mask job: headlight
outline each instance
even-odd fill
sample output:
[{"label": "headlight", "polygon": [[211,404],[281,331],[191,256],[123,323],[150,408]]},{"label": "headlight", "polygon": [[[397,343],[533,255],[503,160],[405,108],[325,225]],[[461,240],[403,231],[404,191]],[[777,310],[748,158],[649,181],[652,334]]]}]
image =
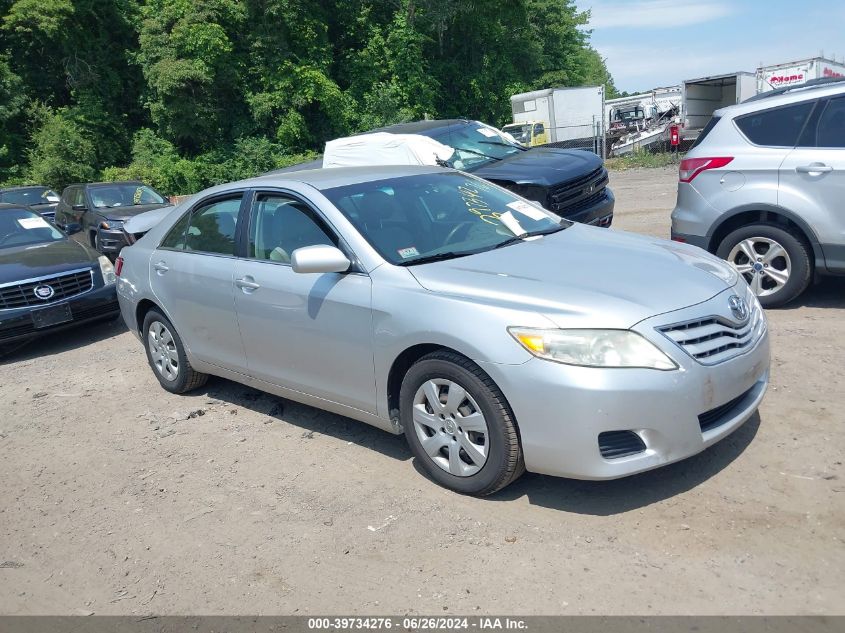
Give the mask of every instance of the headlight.
[{"label": "headlight", "polygon": [[114,267],[110,260],[105,256],[100,256],[98,260],[100,268],[105,285],[115,284],[117,279]]},{"label": "headlight", "polygon": [[123,230],[123,222],[118,220],[107,220],[109,221],[104,221],[100,223],[100,228],[107,230]]},{"label": "headlight", "polygon": [[637,333],[627,330],[559,329],[537,329],[512,327],[507,330],[526,350],[538,357],[566,364],[590,367],[623,368],[648,368],[662,370],[677,369],[677,365],[653,344]]}]

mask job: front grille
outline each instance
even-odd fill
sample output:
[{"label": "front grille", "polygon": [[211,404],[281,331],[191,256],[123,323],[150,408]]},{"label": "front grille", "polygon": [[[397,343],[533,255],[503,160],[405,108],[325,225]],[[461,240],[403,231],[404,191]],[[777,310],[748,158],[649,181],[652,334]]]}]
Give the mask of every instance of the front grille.
[{"label": "front grille", "polygon": [[552,189],[549,194],[549,209],[560,215],[576,213],[585,209],[599,202],[606,196],[605,189],[608,183],[609,179],[607,170],[602,166],[587,175],[565,183]]},{"label": "front grille", "polygon": [[647,449],[641,438],[635,433],[631,431],[611,431],[600,433],[598,437],[599,448],[602,456],[606,459],[615,459],[624,457],[643,452]]},{"label": "front grille", "polygon": [[764,315],[759,307],[751,307],[751,313],[745,324],[738,324],[722,317],[715,316],[657,328],[696,360],[705,365],[711,365],[726,361],[743,353],[745,349],[753,345],[762,334],[765,326]]},{"label": "front grille", "polygon": [[[36,307],[50,304],[57,301],[70,298],[91,290],[93,286],[93,270],[89,268],[24,281],[0,286],[0,309],[10,309],[26,307]],[[45,299],[39,298],[34,291],[38,286],[48,286],[52,288],[53,294]]]},{"label": "front grille", "polygon": [[702,432],[706,432],[720,426],[729,420],[733,415],[738,407],[749,394],[753,387],[736,398],[724,404],[714,408],[698,416],[700,427]]}]

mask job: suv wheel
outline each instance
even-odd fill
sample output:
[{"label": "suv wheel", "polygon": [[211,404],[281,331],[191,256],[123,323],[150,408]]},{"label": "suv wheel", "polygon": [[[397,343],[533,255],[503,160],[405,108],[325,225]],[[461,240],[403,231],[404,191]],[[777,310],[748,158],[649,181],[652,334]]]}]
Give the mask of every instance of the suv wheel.
[{"label": "suv wheel", "polygon": [[812,278],[812,264],[809,248],[802,239],[788,231],[776,226],[765,224],[757,224],[739,228],[726,236],[719,246],[716,254],[730,263],[742,274],[762,305],[767,308],[779,307],[798,297],[808,286]]},{"label": "suv wheel", "polygon": [[481,496],[492,494],[509,484],[524,472],[524,464],[515,422],[503,395],[489,377],[471,361],[452,352],[436,352],[423,358],[410,368],[403,381],[400,393],[400,416],[410,448],[430,477],[440,484],[457,492]]},{"label": "suv wheel", "polygon": [[174,327],[168,319],[156,310],[150,310],[145,317],[142,330],[148,361],[162,387],[172,393],[180,394],[201,386],[207,381],[208,375],[193,370],[186,356],[183,344]]}]

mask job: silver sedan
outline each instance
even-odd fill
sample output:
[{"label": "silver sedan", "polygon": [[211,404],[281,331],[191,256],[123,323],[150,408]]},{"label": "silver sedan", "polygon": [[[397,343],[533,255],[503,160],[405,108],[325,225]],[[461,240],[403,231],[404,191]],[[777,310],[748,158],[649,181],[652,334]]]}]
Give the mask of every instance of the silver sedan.
[{"label": "silver sedan", "polygon": [[471,175],[435,167],[329,168],[268,176],[207,189],[176,208],[134,245],[124,249],[117,263],[119,300],[125,322],[144,344],[151,367],[163,388],[178,394],[201,386],[213,374],[405,435],[412,451],[434,481],[465,494],[489,495],[528,471],[585,479],[611,479],[643,471],[694,455],[736,430],[756,411],[768,384],[769,348],[766,320],[757,300],[731,266],[696,247],[574,224],[551,215],[536,204]]}]

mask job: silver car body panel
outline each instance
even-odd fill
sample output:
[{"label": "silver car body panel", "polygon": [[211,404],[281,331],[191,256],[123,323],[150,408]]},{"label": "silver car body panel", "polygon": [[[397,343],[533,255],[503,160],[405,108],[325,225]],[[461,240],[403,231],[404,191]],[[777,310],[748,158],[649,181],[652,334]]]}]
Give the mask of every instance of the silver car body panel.
[{"label": "silver car body panel", "polygon": [[[449,348],[473,360],[491,376],[507,398],[519,425],[527,470],[590,479],[624,476],[695,454],[740,426],[755,410],[768,381],[769,351],[765,328],[746,350],[727,361],[705,367],[655,328],[687,319],[719,315],[729,318],[728,296],[741,292],[751,306],[759,305],[730,266],[692,246],[580,225],[499,249],[446,261],[401,268],[385,261],[319,190],[357,182],[443,170],[423,167],[382,167],[365,169],[349,168],[280,174],[215,188],[197,197],[196,202],[232,190],[286,191],[307,200],[340,235],[355,263],[350,273],[297,274],[288,265],[190,253],[186,257],[208,260],[191,268],[179,261],[175,267],[206,275],[209,268],[217,268],[214,281],[171,277],[173,253],[157,246],[180,214],[173,214],[121,254],[125,258],[117,292],[127,326],[139,336],[136,307],[145,300],[161,307],[182,337],[191,363],[197,369],[399,433],[388,400],[388,376],[398,356],[419,345]],[[535,358],[506,331],[509,326],[635,329],[662,350],[679,366],[673,371],[574,367]],[[640,455],[608,461],[599,454],[596,435],[602,430],[635,429],[648,448]],[[696,416],[731,401],[744,392],[749,395],[714,432],[702,433]],[[249,276],[260,288],[238,288],[235,280]],[[170,269],[162,277],[154,267],[163,260]]]}]

